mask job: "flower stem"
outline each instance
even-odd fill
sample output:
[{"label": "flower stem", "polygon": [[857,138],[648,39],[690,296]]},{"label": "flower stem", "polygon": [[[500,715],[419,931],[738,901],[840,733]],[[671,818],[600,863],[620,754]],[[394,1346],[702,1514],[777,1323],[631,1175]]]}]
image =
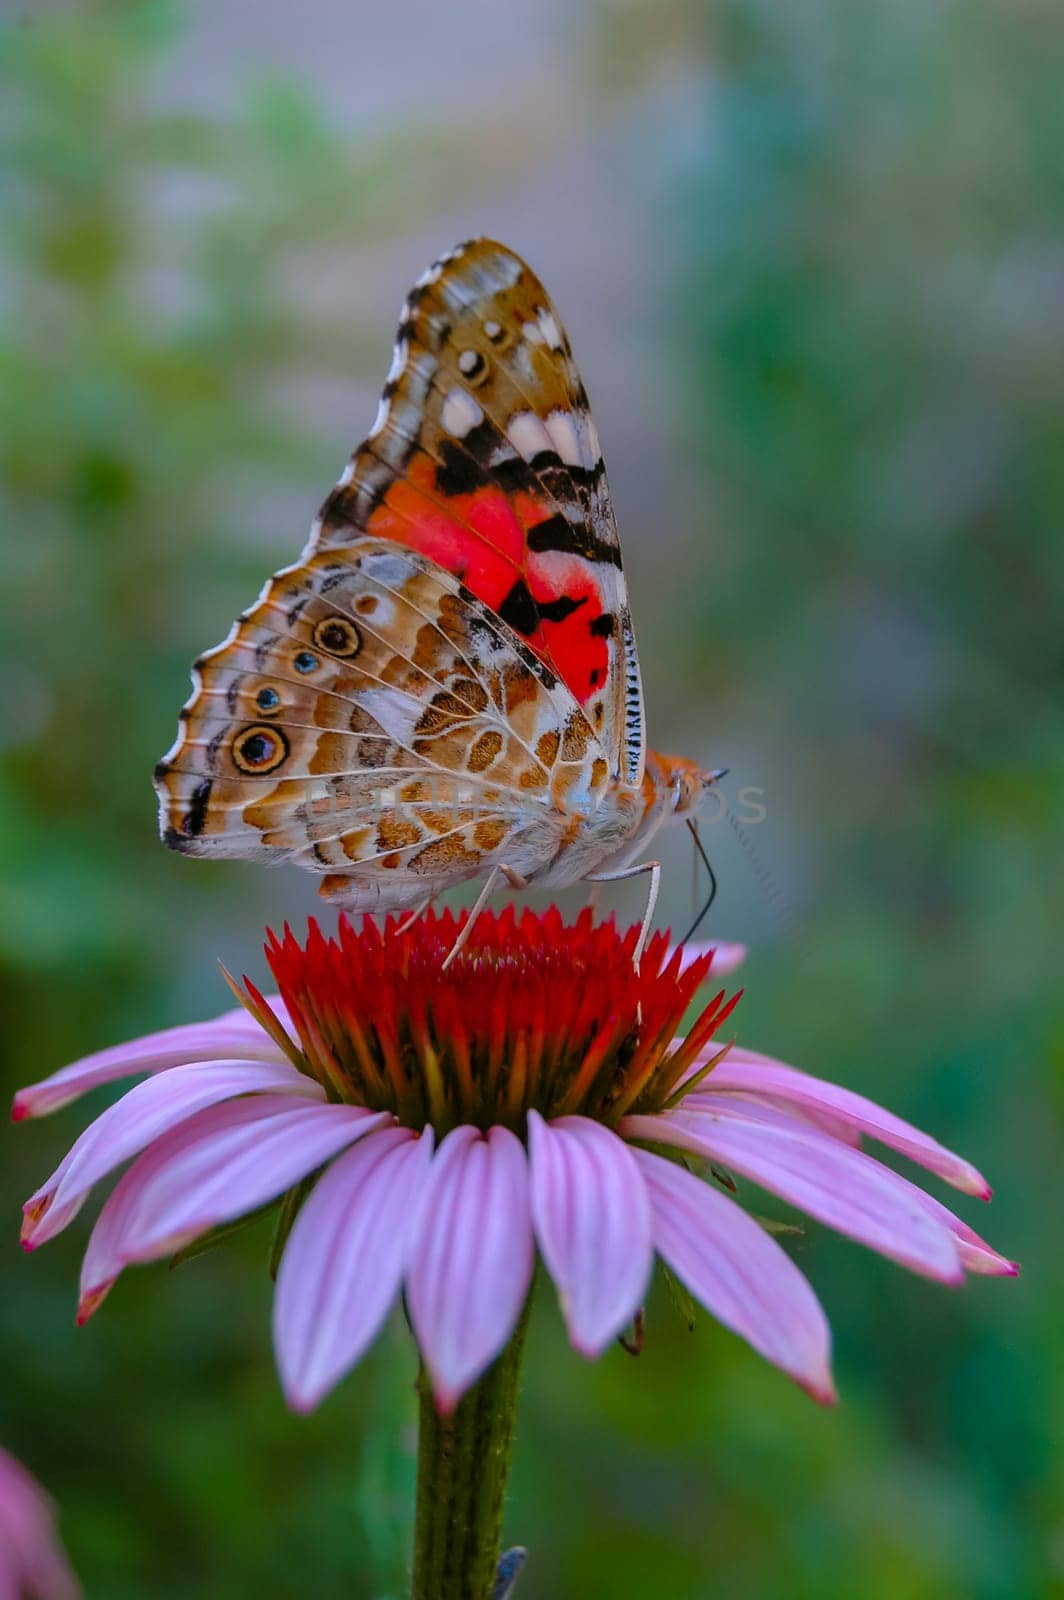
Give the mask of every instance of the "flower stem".
[{"label": "flower stem", "polygon": [[531,1300],[530,1296],[511,1340],[497,1360],[461,1400],[451,1416],[439,1415],[424,1367],[419,1377],[420,1409],[417,1497],[412,1600],[492,1600],[500,1551],[504,1501],[512,1451],[522,1355]]}]

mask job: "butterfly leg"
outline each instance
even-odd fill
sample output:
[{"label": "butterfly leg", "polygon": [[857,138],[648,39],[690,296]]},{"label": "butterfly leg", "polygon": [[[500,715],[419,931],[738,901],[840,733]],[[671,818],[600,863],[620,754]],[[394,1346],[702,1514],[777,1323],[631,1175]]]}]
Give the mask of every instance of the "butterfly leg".
[{"label": "butterfly leg", "polygon": [[624,881],[645,873],[650,873],[650,885],[646,907],[639,936],[633,955],[633,964],[637,972],[650,931],[660,887],[661,865],[660,861],[650,861],[628,868],[613,872],[589,875],[586,880],[593,884]]},{"label": "butterfly leg", "polygon": [[403,920],[396,928],[393,936],[397,937],[405,933],[422,917],[432,904],[436,897],[435,894],[430,894],[421,901]]},{"label": "butterfly leg", "polygon": [[504,878],[514,890],[522,890],[528,887],[528,880],[506,864],[500,862],[491,869],[467,919],[442,965],[442,970],[447,970],[467,941],[481,912],[495,888],[500,877]]}]

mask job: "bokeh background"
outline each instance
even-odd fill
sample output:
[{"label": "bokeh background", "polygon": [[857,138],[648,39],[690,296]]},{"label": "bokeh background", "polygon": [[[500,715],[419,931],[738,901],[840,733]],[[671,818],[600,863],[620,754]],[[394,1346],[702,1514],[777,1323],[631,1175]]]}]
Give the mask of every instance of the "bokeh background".
[{"label": "bokeh background", "polygon": [[[728,784],[763,790],[764,822],[704,830],[722,884],[710,929],[751,944],[740,1038],[880,1098],[976,1160],[999,1190],[991,1212],[961,1200],[963,1213],[1025,1266],[1021,1280],[941,1290],[812,1227],[792,1241],[836,1328],[841,1408],[825,1414],[705,1316],[691,1334],[657,1293],[641,1359],[614,1352],[592,1369],[567,1350],[548,1294],[537,1305],[507,1527],[534,1552],[520,1595],[588,1600],[1034,1600],[1064,1587],[1062,1356],[1061,659],[1064,461],[1064,10],[1051,0],[635,0],[348,4],[341,0],[4,6],[0,387],[3,490],[0,959],[5,1090],[109,1041],[225,1007],[216,958],[262,977],[261,928],[314,907],[301,875],[178,859],[157,843],[149,772],[171,740],[191,660],[301,547],[313,512],[372,415],[402,294],[427,261],[461,237],[490,231],[531,257],[565,315],[597,412],[622,526],[655,743],[732,768]],[[267,1226],[184,1268],[132,1271],[87,1330],[72,1327],[83,1224],[25,1262],[15,1248],[18,1208],[86,1119],[77,1109],[4,1135],[0,1169],[0,1438],[50,1484],[90,1600],[397,1600],[403,1593],[414,1449],[413,1354],[398,1325],[313,1419],[287,1415],[271,1368]],[[670,846],[664,918],[679,927],[696,892],[688,849]]]}]

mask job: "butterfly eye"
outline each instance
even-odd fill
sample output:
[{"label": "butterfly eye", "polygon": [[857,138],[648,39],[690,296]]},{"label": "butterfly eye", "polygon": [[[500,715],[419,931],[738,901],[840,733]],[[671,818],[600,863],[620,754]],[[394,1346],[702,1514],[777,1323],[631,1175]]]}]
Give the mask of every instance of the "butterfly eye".
[{"label": "butterfly eye", "polygon": [[296,670],[302,674],[307,674],[316,670],[320,664],[318,658],[308,651],[303,650],[297,653],[293,663]]},{"label": "butterfly eye", "polygon": [[256,705],[265,712],[276,710],[281,704],[280,697],[276,690],[269,686],[265,686],[259,690],[256,696]]},{"label": "butterfly eye", "polygon": [[283,763],[289,752],[288,743],[279,729],[253,725],[239,732],[233,744],[232,753],[235,764],[241,771],[258,774],[269,773]]},{"label": "butterfly eye", "polygon": [[355,656],[361,648],[362,640],[357,628],[350,620],[340,617],[330,617],[319,622],[314,629],[314,642],[323,650],[334,656],[348,658]]}]

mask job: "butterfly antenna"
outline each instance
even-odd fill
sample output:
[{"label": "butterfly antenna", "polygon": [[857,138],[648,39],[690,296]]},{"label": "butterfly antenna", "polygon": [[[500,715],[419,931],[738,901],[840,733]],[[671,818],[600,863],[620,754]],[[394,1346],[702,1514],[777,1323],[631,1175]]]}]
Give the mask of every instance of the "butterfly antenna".
[{"label": "butterfly antenna", "polygon": [[755,848],[749,835],[729,807],[726,818],[757,877],[771,910],[779,920],[785,932],[793,934],[795,922],[795,912],[788,903],[781,888]]},{"label": "butterfly antenna", "polygon": [[709,878],[710,886],[708,897],[685,936],[682,942],[686,943],[692,938],[708,913],[716,897],[718,886],[716,876],[702,843],[696,823],[693,818],[687,818],[686,825],[692,836],[697,853],[705,867]]}]

